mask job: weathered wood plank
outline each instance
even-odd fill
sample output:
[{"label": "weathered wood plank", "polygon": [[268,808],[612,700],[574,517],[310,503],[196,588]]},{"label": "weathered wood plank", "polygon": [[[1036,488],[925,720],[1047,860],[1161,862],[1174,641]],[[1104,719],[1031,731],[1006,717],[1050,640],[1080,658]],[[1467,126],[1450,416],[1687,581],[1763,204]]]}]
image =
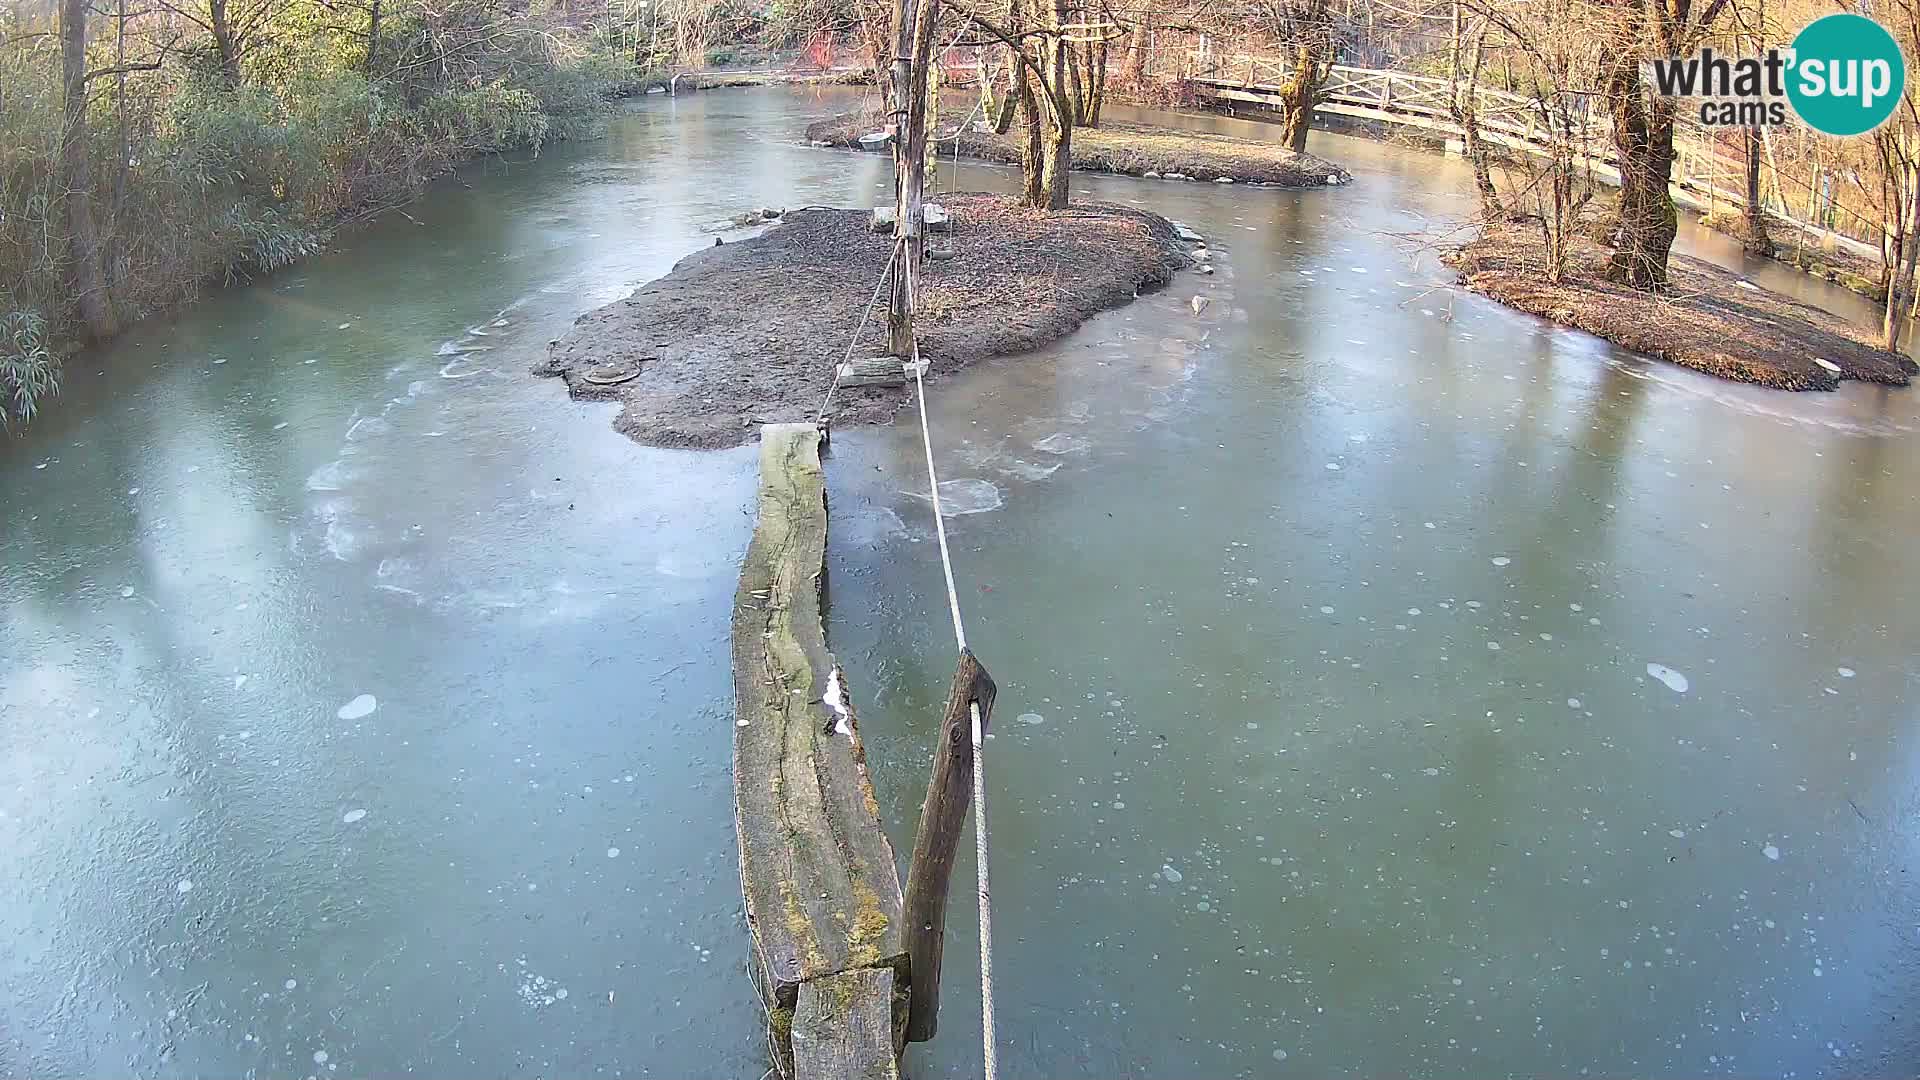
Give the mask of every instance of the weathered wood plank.
[{"label": "weathered wood plank", "polygon": [[857,358],[842,362],[837,368],[837,378],[842,387],[872,386],[899,387],[906,384],[907,374],[904,362],[899,357],[882,356],[867,358]]},{"label": "weathered wood plank", "polygon": [[962,650],[939,732],[932,771],[917,830],[908,877],[905,908],[909,956],[910,1009],[905,1035],[907,1042],[932,1040],[936,1031],[944,940],[944,925],[952,870],[972,795],[974,763],[970,706],[979,707],[983,732],[987,727],[998,689],[969,648]]},{"label": "weathered wood plank", "polygon": [[905,968],[900,892],[893,851],[882,830],[846,681],[827,649],[819,611],[827,524],[819,431],[810,424],[769,424],[762,428],[759,520],[745,560],[731,625],[735,692],[735,801],[743,891],[764,993],[773,1009],[794,1010],[802,983],[858,968]]},{"label": "weathered wood plank", "polygon": [[899,1080],[899,1072],[893,1036],[894,972],[886,968],[866,968],[813,980],[801,986],[791,1032],[795,1080]]}]

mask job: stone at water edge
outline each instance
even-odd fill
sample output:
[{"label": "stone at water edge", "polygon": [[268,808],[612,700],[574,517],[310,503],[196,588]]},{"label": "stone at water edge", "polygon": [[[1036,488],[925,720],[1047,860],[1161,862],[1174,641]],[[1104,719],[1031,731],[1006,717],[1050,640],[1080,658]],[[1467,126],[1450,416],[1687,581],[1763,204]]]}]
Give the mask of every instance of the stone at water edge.
[{"label": "stone at water edge", "polygon": [[1843,369],[1837,365],[1826,359],[1821,357],[1810,357],[1814,363],[1831,373],[1838,375],[1843,373]]},{"label": "stone at water edge", "polygon": [[1223,176],[1215,178],[1214,182],[1221,184],[1231,184],[1235,182],[1234,178],[1227,176]]},{"label": "stone at water edge", "polygon": [[1162,174],[1157,171],[1147,171],[1142,174],[1142,178],[1157,179],[1161,178]]},{"label": "stone at water edge", "polygon": [[875,132],[858,137],[858,144],[862,150],[876,151],[885,147],[892,142],[892,134],[885,132]]}]

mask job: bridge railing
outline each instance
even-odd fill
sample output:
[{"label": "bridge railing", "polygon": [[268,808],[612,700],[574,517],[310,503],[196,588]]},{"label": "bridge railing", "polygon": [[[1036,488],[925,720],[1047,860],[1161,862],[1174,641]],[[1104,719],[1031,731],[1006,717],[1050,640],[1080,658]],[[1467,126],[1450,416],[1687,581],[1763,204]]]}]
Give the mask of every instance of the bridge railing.
[{"label": "bridge railing", "polygon": [[[1421,129],[1455,138],[1464,135],[1454,115],[1455,85],[1447,79],[1399,71],[1333,65],[1317,91],[1316,108],[1332,113]],[[1222,53],[1204,46],[1176,58],[1177,74],[1155,64],[1155,74],[1189,80],[1227,99],[1258,103],[1276,100],[1294,76],[1289,64],[1278,58],[1248,54]],[[1712,131],[1681,115],[1675,135],[1675,186],[1703,206],[1743,204],[1744,159],[1726,152]],[[1480,134],[1490,142],[1527,153],[1543,154],[1556,140],[1540,102],[1521,94],[1487,87],[1474,88],[1474,115]],[[1578,93],[1566,114],[1576,128],[1575,153],[1606,180],[1618,179],[1611,122],[1596,93]],[[1783,205],[1769,212],[1815,235],[1828,235],[1862,254],[1872,255],[1873,244],[1799,220]]]}]

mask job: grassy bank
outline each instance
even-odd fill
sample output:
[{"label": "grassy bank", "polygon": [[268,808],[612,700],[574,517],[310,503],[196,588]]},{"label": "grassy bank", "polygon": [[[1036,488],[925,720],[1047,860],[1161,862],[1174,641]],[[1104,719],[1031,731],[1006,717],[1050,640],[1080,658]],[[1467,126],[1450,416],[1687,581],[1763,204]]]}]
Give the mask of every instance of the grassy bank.
[{"label": "grassy bank", "polygon": [[[1846,248],[1827,245],[1822,238],[1798,226],[1768,215],[1766,227],[1772,250],[1760,254],[1883,303],[1887,294],[1885,262],[1880,258],[1864,256]],[[1744,217],[1737,209],[1702,216],[1701,223],[1707,228],[1742,241],[1749,251],[1754,252]]]},{"label": "grassy bank", "polygon": [[88,336],[79,298],[82,261],[93,265],[111,325],[123,325],[191,298],[204,286],[246,280],[320,251],[336,229],[416,196],[428,180],[477,155],[529,149],[591,130],[608,97],[639,85],[642,72],[589,31],[504,8],[457,2],[440,8],[389,3],[371,38],[320,8],[275,6],[230,47],[231,65],[208,43],[186,48],[169,21],[89,19],[89,93],[83,133],[97,256],[87,261],[71,213],[61,48],[50,32],[15,39],[0,47],[0,300],[0,417],[11,424],[30,418],[57,388],[59,362]]},{"label": "grassy bank", "polygon": [[1604,275],[1611,250],[1585,237],[1574,238],[1565,279],[1557,284],[1544,280],[1545,248],[1537,226],[1498,223],[1447,256],[1469,288],[1521,310],[1592,333],[1631,350],[1722,377],[1787,390],[1832,390],[1844,379],[1905,386],[1919,369],[1912,360],[1875,347],[1868,331],[1834,315],[1757,286],[1722,268],[1676,253],[1670,261],[1671,291],[1655,295],[1610,282]]},{"label": "grassy bank", "polygon": [[[1072,157],[1073,169],[1147,177],[1212,181],[1226,178],[1237,182],[1292,187],[1312,187],[1346,183],[1352,177],[1340,167],[1309,154],[1295,152],[1277,143],[1110,121],[1097,128],[1079,128],[1073,132]],[[935,130],[941,155],[952,154],[956,136],[961,155],[1006,164],[1018,164],[1023,156],[1018,122],[1006,135],[980,131],[967,122],[973,110],[971,100],[962,107],[943,108]],[[859,137],[885,128],[885,120],[876,109],[864,109],[843,114],[810,124],[804,135],[811,143],[857,148]]]}]

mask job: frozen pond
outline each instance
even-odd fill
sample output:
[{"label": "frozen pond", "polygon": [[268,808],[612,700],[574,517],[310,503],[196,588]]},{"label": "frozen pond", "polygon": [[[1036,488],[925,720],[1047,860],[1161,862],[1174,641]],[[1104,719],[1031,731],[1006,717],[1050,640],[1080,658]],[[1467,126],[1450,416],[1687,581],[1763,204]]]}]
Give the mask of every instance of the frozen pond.
[{"label": "frozen pond", "polygon": [[[1913,696],[1916,413],[1910,391],[1779,396],[1648,364],[1461,294],[1398,236],[1470,207],[1455,162],[1351,139],[1315,136],[1357,183],[1305,194],[1076,176],[1081,193],[1157,208],[1209,236],[1221,270],[1107,315],[1038,359],[992,365],[934,387],[935,437],[959,510],[951,524],[971,639],[1002,685],[991,748],[1002,1059],[1009,1076],[1901,1074],[1917,1059]],[[752,512],[753,454],[643,450],[526,370],[574,316],[665,270],[745,207],[871,202],[891,184],[882,160],[792,146],[798,126],[846,97],[748,90],[637,102],[606,139],[483,169],[294,272],[220,296],[72,366],[68,396],[0,457],[8,557],[0,574],[0,1075],[760,1076],[762,1017],[747,982],[732,833],[727,615]],[[914,420],[835,436],[829,633],[859,707],[887,818],[904,856],[952,653]],[[941,1038],[909,1055],[917,1077],[977,1072],[971,888],[955,889]],[[960,187],[1009,186],[1006,170],[963,168]]]}]

